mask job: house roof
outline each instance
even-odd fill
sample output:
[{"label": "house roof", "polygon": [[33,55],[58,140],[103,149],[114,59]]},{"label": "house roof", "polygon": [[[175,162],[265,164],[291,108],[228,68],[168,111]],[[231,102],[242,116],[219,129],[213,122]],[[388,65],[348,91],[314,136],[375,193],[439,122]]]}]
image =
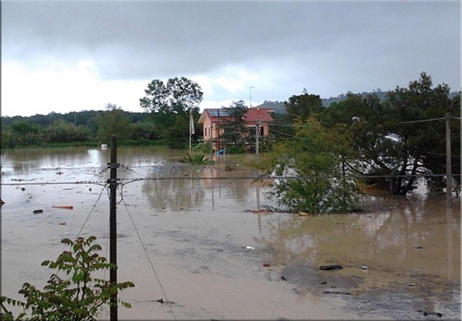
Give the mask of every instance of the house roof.
[{"label": "house roof", "polygon": [[269,112],[273,111],[272,109],[264,108],[249,108],[246,115],[245,120],[247,122],[256,122],[257,120],[267,122],[273,122],[274,120],[269,113]]},{"label": "house roof", "polygon": [[[258,120],[262,121],[271,122],[275,120],[270,116],[270,112],[275,111],[270,108],[249,108],[245,118],[245,122],[256,122],[258,118]],[[209,118],[212,123],[218,122],[219,118],[224,118],[229,117],[228,112],[224,109],[214,108],[216,109],[205,109],[199,118],[198,123],[203,123],[206,117]]]}]

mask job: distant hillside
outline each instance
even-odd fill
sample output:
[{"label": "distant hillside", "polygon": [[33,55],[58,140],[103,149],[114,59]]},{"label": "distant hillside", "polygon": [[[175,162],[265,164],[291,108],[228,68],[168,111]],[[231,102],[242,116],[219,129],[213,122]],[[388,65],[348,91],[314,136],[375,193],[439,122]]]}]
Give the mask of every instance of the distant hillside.
[{"label": "distant hillside", "polygon": [[[283,102],[277,101],[267,101],[265,100],[262,104],[254,107],[264,108],[263,107],[275,109],[275,112],[281,114],[285,114],[286,110]],[[341,94],[336,97],[325,98],[321,98],[324,107],[329,107],[333,103],[337,103],[343,101],[347,99],[347,94]],[[390,91],[382,91],[378,88],[376,91],[370,92],[366,92],[358,93],[363,97],[369,94],[376,94],[381,101],[385,101],[387,96]],[[461,92],[452,92],[449,94],[449,98],[452,98]]]}]

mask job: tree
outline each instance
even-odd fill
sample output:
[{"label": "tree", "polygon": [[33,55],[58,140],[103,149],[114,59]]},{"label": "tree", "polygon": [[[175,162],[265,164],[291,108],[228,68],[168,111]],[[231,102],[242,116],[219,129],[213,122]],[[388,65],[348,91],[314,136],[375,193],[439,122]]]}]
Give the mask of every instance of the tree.
[{"label": "tree", "polygon": [[[404,195],[415,187],[418,174],[441,174],[441,163],[445,163],[440,158],[438,163],[435,159],[435,155],[444,155],[444,148],[445,134],[443,118],[453,102],[449,99],[449,87],[444,84],[433,87],[431,77],[422,72],[419,80],[409,82],[408,88],[398,88],[389,92],[385,101],[381,102],[377,94],[370,94],[365,96],[348,94],[346,100],[332,105],[321,118],[330,126],[340,123],[346,124],[353,133],[354,141],[353,145],[357,153],[359,163],[363,166],[359,173],[372,176],[371,182],[376,182],[387,186],[391,194]],[[428,182],[434,182],[435,178],[427,177]]]},{"label": "tree", "polygon": [[117,135],[118,139],[122,141],[129,138],[132,128],[132,124],[129,118],[125,115],[124,111],[120,107],[115,104],[108,103],[106,106],[106,111],[102,112],[96,118],[96,122],[98,126],[98,137],[100,141],[105,142],[109,142],[112,135]]},{"label": "tree", "polygon": [[348,161],[351,139],[349,132],[344,128],[328,129],[313,117],[309,117],[305,122],[298,122],[296,135],[294,139],[277,143],[274,147],[273,152],[266,155],[263,162],[258,166],[267,173],[282,177],[275,181],[272,194],[280,204],[286,206],[293,211],[304,211],[312,213],[346,211],[354,203],[355,185],[353,180],[349,178],[343,163]]},{"label": "tree", "polygon": [[317,114],[323,111],[324,109],[321,99],[319,95],[308,94],[305,88],[301,95],[294,95],[289,98],[289,101],[284,103],[288,114],[290,115],[292,122],[294,122],[297,120],[305,121],[309,116]]},{"label": "tree", "polygon": [[[124,282],[113,285],[107,280],[95,278],[91,275],[97,271],[116,268],[113,264],[107,263],[106,258],[99,256],[98,252],[102,248],[97,244],[91,244],[97,239],[93,236],[86,238],[79,237],[74,241],[65,238],[60,242],[69,246],[71,250],[62,252],[55,261],[45,260],[41,265],[58,271],[51,275],[43,291],[28,283],[24,283],[19,293],[25,297],[26,303],[1,296],[1,320],[22,320],[26,315],[26,311],[31,310],[27,320],[39,321],[44,320],[70,320],[74,321],[93,320],[97,319],[99,307],[105,304],[111,304],[110,299],[113,294],[134,286],[133,282]],[[10,311],[5,307],[5,303],[24,307],[24,311],[15,319]],[[58,275],[59,271],[65,273],[69,278],[64,278]],[[125,307],[132,307],[127,302],[118,301]]]},{"label": "tree", "polygon": [[140,106],[146,110],[151,112],[172,113],[189,113],[189,110],[197,108],[203,98],[203,93],[200,85],[184,77],[179,78],[175,77],[168,80],[165,85],[162,80],[156,79],[148,84],[148,89],[145,90],[146,96],[140,99]]},{"label": "tree", "polygon": [[245,123],[245,117],[247,113],[248,108],[242,100],[237,102],[233,102],[230,106],[223,109],[226,116],[220,118],[219,127],[224,130],[220,137],[220,145],[223,144],[227,146],[228,152],[236,152],[245,151],[245,142],[248,135],[249,130]]},{"label": "tree", "polygon": [[[199,105],[203,97],[203,93],[200,85],[184,77],[168,79],[167,83],[157,79],[148,84],[148,88],[145,90],[146,96],[140,99],[140,106],[147,111],[152,113],[151,119],[156,126],[163,129],[161,135],[168,145],[173,148],[184,148],[188,145],[189,131],[189,117],[190,112],[195,120],[199,118]],[[194,138],[201,136],[201,128],[196,128]]]}]

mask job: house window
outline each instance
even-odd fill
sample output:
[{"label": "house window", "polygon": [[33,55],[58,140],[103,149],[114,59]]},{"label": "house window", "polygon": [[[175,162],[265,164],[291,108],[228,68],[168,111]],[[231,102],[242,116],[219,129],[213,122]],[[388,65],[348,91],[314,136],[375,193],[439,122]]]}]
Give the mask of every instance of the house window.
[{"label": "house window", "polygon": [[204,127],[204,136],[208,136],[207,133],[207,127]]},{"label": "house window", "polygon": [[260,132],[260,136],[264,136],[264,127],[262,126],[259,127]]}]

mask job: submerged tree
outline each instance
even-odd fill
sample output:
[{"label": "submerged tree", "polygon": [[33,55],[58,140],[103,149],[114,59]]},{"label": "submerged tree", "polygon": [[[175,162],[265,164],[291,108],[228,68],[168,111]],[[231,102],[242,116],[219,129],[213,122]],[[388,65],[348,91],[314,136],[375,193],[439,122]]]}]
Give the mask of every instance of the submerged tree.
[{"label": "submerged tree", "polygon": [[296,211],[306,211],[312,213],[345,211],[354,203],[356,187],[354,180],[350,179],[345,164],[350,158],[350,137],[348,131],[344,128],[328,129],[313,117],[309,117],[306,121],[297,123],[297,132],[294,139],[276,144],[272,153],[268,154],[263,162],[259,167],[269,174],[280,176],[273,185],[274,190],[272,193],[280,204]]},{"label": "submerged tree", "polygon": [[106,111],[103,112],[96,117],[96,122],[98,126],[97,134],[100,141],[105,142],[109,142],[112,135],[117,135],[120,141],[122,141],[129,138],[132,130],[132,124],[128,116],[127,117],[121,107],[114,104],[108,103],[106,106]]},{"label": "submerged tree", "polygon": [[[49,320],[53,321],[68,320],[78,321],[89,320],[95,320],[99,313],[98,308],[105,304],[112,304],[110,299],[116,293],[135,286],[132,282],[124,282],[113,285],[107,280],[97,278],[92,275],[97,271],[111,269],[116,267],[98,254],[101,248],[98,244],[93,244],[97,237],[91,236],[86,239],[81,237],[73,241],[69,239],[64,239],[60,242],[69,246],[71,250],[62,252],[55,261],[45,260],[41,265],[58,271],[52,274],[44,287],[43,291],[28,283],[24,283],[19,293],[25,297],[26,302],[22,302],[1,296],[1,320]],[[6,308],[5,304],[9,304],[24,307],[25,311],[16,317]],[[118,300],[123,306],[129,308],[131,304]],[[59,272],[64,273],[70,277],[64,278]]]},{"label": "submerged tree", "polygon": [[[389,190],[391,194],[402,195],[415,188],[417,176],[421,174],[441,174],[444,169],[444,161],[441,157],[445,152],[445,137],[444,118],[446,113],[456,102],[456,97],[452,102],[449,96],[449,87],[444,84],[433,87],[431,77],[422,72],[419,80],[410,82],[408,88],[402,88],[398,87],[387,94],[387,99],[383,102],[374,94],[364,96],[349,94],[346,100],[330,106],[322,117],[325,122],[331,125],[341,123],[345,124],[352,130],[354,140],[353,145],[357,153],[359,162],[363,165],[359,173],[371,176],[370,181],[385,185]],[[426,177],[433,187],[442,178]],[[455,152],[461,149],[456,146],[459,140],[457,136],[453,144]],[[453,122],[453,131],[460,134],[460,128]],[[460,169],[455,168],[457,172],[460,173]]]}]

